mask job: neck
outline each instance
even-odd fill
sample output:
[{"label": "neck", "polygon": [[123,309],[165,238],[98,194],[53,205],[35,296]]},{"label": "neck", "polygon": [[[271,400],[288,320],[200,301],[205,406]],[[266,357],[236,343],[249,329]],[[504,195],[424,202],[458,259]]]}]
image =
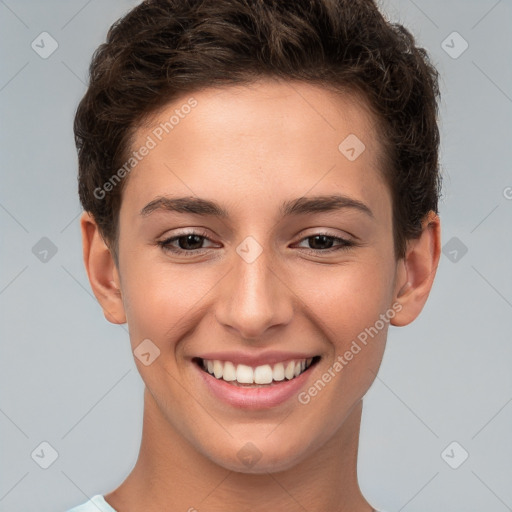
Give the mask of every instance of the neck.
[{"label": "neck", "polygon": [[362,405],[362,400],[353,407],[343,424],[330,440],[312,455],[286,471],[259,474],[239,473],[228,470],[216,464],[199,452],[166,422],[150,392],[146,388],[144,403],[144,419],[141,446],[138,459],[130,475],[116,490],[104,497],[117,512],[154,512],[163,510],[195,512],[206,509],[210,512],[233,512],[248,508],[255,512],[265,512],[269,510],[321,512],[328,510],[339,512],[372,512],[373,508],[367,503],[360,491],[357,479],[357,458]]}]

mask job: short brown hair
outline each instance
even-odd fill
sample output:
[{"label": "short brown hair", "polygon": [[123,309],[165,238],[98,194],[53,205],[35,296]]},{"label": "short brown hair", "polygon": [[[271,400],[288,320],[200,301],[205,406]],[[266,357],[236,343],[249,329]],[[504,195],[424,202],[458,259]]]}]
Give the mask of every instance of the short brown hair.
[{"label": "short brown hair", "polygon": [[83,209],[91,213],[117,262],[118,219],[122,192],[126,179],[102,197],[97,193],[126,160],[135,131],[144,119],[177,97],[207,87],[250,82],[264,77],[274,77],[313,83],[342,91],[349,90],[364,94],[379,124],[385,127],[383,145],[387,156],[382,169],[392,195],[395,255],[404,257],[407,239],[416,238],[421,232],[421,221],[430,210],[437,212],[441,181],[438,166],[439,129],[437,124],[439,88],[437,72],[424,49],[416,46],[414,37],[403,25],[387,22],[372,0],[146,0],[112,25],[103,44],[96,51],[91,61],[89,86],[75,113],[74,130],[79,162],[79,195]]}]

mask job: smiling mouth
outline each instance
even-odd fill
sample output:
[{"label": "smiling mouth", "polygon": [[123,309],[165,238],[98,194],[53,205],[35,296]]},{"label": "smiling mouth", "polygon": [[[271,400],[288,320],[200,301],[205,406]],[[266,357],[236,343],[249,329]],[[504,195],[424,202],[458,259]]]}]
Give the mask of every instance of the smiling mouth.
[{"label": "smiling mouth", "polygon": [[193,359],[194,363],[198,365],[200,369],[219,380],[222,380],[234,386],[241,387],[266,387],[292,380],[316,365],[321,358],[320,356],[316,356],[306,359],[293,359],[277,363],[272,365],[268,364],[254,367],[242,364],[237,365],[229,361],[209,360],[198,358]]}]

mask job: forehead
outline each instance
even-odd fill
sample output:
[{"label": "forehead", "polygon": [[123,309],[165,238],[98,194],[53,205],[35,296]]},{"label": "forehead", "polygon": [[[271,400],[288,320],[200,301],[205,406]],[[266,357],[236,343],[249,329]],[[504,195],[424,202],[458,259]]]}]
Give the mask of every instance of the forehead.
[{"label": "forehead", "polygon": [[285,195],[300,197],[311,191],[316,195],[338,189],[362,200],[376,200],[378,194],[387,193],[382,176],[382,151],[375,120],[362,96],[354,93],[336,93],[320,86],[298,82],[263,80],[249,84],[206,89],[183,96],[155,112],[148,121],[135,132],[131,150],[136,151],[145,146],[151,146],[131,172],[123,194],[123,202],[148,203],[156,194],[193,195],[215,197],[225,204],[236,204],[236,198],[254,201],[253,205],[262,205],[262,199]]},{"label": "forehead", "polygon": [[355,91],[335,91],[316,84],[267,78],[246,84],[205,89],[184,95],[152,113],[135,133],[134,146],[142,144],[147,134],[152,134],[157,143],[163,142],[171,132],[176,142],[180,139],[180,134],[187,138],[192,131],[204,131],[209,137],[203,142],[230,147],[237,142],[225,136],[235,131],[238,139],[243,138],[248,140],[265,132],[281,133],[289,138],[295,135],[299,137],[308,136],[312,142],[323,136],[325,142],[336,141],[351,129],[368,145],[373,146],[371,153],[379,150],[376,139],[380,134],[375,126],[377,120],[371,112],[366,99],[362,93]]}]

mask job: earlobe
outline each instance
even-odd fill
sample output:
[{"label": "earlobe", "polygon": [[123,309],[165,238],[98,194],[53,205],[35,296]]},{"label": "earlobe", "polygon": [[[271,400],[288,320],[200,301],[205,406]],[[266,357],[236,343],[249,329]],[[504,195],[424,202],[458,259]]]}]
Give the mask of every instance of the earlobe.
[{"label": "earlobe", "polygon": [[126,318],[122,298],[119,274],[112,255],[109,249],[102,238],[97,225],[93,217],[88,212],[84,212],[81,217],[80,223],[81,227],[84,265],[94,294],[103,310],[106,319],[110,322],[116,324],[121,324],[126,323]]},{"label": "earlobe", "polygon": [[408,244],[405,257],[399,263],[401,267],[398,272],[397,289],[395,297],[395,302],[401,305],[401,309],[392,320],[391,324],[397,326],[404,326],[409,324],[419,315],[425,304],[431,290],[438,265],[440,256],[440,221],[437,214],[430,212],[422,223],[422,234],[416,239],[410,240]]}]

